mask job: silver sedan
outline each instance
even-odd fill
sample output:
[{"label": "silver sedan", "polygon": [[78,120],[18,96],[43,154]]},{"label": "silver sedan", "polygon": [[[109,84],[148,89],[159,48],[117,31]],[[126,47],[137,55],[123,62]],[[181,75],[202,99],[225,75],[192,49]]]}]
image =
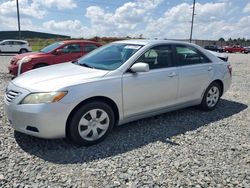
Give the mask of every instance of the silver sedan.
[{"label": "silver sedan", "polygon": [[199,46],[183,42],[152,40],[129,40],[116,42],[103,46],[77,61],[42,68],[28,72],[10,82],[6,90],[5,99],[6,112],[11,126],[17,131],[43,138],[60,138],[67,137],[77,144],[82,145],[91,145],[102,141],[111,131],[113,126],[122,124],[142,118],[190,106],[199,105],[202,110],[213,110],[217,105],[222,94],[227,91],[231,83],[232,68],[229,63],[223,61]]}]

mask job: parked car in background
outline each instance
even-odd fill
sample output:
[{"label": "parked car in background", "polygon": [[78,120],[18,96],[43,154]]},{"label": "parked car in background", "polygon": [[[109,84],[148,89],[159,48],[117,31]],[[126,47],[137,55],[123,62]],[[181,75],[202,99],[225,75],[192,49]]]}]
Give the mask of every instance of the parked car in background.
[{"label": "parked car in background", "polygon": [[219,102],[220,98],[228,89],[231,83],[232,69],[229,63],[223,61],[199,46],[188,43],[162,40],[126,40],[108,44],[71,63],[65,63],[30,71],[11,81],[6,90],[5,99],[5,105],[6,113],[10,123],[15,130],[31,135],[43,138],[59,138],[68,137],[75,143],[81,145],[91,145],[102,141],[111,131],[114,126],[150,116],[195,105],[199,105],[202,110],[213,110]]},{"label": "parked car in background", "polygon": [[9,73],[15,76],[17,76],[20,74],[30,70],[50,65],[55,64],[71,61],[73,61],[79,58],[93,50],[101,46],[101,45],[97,43],[92,41],[82,40],[69,40],[67,41],[57,42],[48,46],[44,48],[38,52],[35,52],[17,55],[11,59],[11,61],[8,67],[9,71]]},{"label": "parked car in background", "polygon": [[223,53],[219,53],[214,51],[206,50],[208,51],[217,57],[226,62],[228,61],[228,55],[224,54],[226,53],[221,54]]},{"label": "parked car in background", "polygon": [[250,53],[250,46],[246,46],[248,47],[244,47],[247,53]]},{"label": "parked car in background", "polygon": [[220,52],[224,52],[224,49],[221,47],[214,45],[208,45],[210,46],[205,46],[204,48],[211,51]]},{"label": "parked car in background", "polygon": [[231,46],[227,46],[224,48],[225,52],[232,53],[240,52],[241,53],[248,53],[248,51],[243,47],[238,45],[234,45],[234,46],[229,47]]},{"label": "parked car in background", "polygon": [[32,50],[32,49],[28,42],[23,40],[4,40],[0,42],[0,52],[14,52],[22,54],[22,53],[31,52]]}]

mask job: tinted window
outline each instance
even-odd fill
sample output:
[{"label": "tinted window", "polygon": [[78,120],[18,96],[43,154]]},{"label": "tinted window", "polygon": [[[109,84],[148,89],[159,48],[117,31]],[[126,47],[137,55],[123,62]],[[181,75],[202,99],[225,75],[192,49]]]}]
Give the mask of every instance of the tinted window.
[{"label": "tinted window", "polygon": [[63,53],[80,53],[81,51],[81,49],[80,44],[71,44],[64,46],[62,49]]},{"label": "tinted window", "polygon": [[90,52],[99,47],[93,44],[87,44],[85,45],[84,46],[84,51],[86,52]]},{"label": "tinted window", "polygon": [[6,45],[13,45],[14,44],[13,41],[7,41],[2,44]]},{"label": "tinted window", "polygon": [[149,50],[140,57],[136,62],[142,62],[147,63],[149,64],[149,68],[152,69],[163,68],[170,67],[174,66],[173,59],[173,54],[172,47],[169,45],[164,45],[160,46],[154,47],[153,48]]},{"label": "tinted window", "polygon": [[198,50],[191,46],[176,46],[177,58],[179,64],[182,65],[198,64],[203,63],[207,63],[211,62],[205,55],[201,54]]},{"label": "tinted window", "polygon": [[17,41],[13,41],[14,45],[23,45],[27,43]]}]

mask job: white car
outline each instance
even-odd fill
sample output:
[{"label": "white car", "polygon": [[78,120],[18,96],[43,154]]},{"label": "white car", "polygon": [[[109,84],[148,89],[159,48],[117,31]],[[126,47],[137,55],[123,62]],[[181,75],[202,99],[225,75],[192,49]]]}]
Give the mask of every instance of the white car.
[{"label": "white car", "polygon": [[32,49],[28,42],[23,40],[4,40],[0,42],[0,52],[13,52],[22,53],[31,52],[32,50]]},{"label": "white car", "polygon": [[220,98],[228,89],[231,83],[232,69],[230,64],[218,58],[199,46],[187,43],[171,41],[127,40],[112,43],[99,48],[76,61],[55,65],[34,70],[25,73],[10,82],[6,90],[5,99],[5,106],[9,122],[15,130],[31,135],[43,138],[60,138],[67,137],[76,143],[82,145],[90,145],[98,143],[105,138],[115,125],[119,125],[142,118],[190,106],[199,105],[202,110],[213,110],[219,102]]},{"label": "white car", "polygon": [[227,55],[223,53],[219,53],[214,51],[208,50],[207,51],[211,53],[222,60],[227,62],[228,60],[228,55]]}]

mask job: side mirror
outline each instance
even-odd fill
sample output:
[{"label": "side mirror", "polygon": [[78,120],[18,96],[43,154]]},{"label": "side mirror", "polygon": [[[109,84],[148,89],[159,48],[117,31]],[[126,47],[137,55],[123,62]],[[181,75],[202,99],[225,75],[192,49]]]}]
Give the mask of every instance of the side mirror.
[{"label": "side mirror", "polygon": [[147,63],[139,62],[140,63],[135,63],[130,69],[131,71],[135,73],[138,72],[148,72],[149,70],[149,65]]},{"label": "side mirror", "polygon": [[58,49],[54,51],[55,56],[56,55],[60,55],[63,54],[63,50],[62,49]]}]

